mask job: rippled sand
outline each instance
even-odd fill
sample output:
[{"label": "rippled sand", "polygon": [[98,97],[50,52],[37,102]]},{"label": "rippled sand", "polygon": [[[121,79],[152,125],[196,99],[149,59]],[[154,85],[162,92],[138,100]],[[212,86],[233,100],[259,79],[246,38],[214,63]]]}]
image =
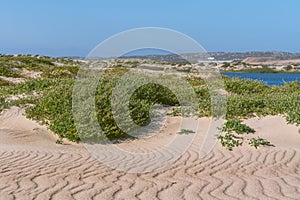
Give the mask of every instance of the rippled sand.
[{"label": "rippled sand", "polygon": [[[65,143],[64,145],[54,144],[57,138],[52,135],[44,128],[22,116],[22,110],[15,107],[1,114],[0,124],[0,199],[127,199],[300,199],[300,136],[296,127],[285,123],[284,118],[277,116],[269,116],[261,119],[253,118],[245,122],[257,130],[257,135],[268,139],[276,147],[264,147],[256,149],[246,146],[229,151],[217,144],[211,152],[199,160],[199,148],[202,138],[196,138],[193,145],[175,162],[159,171],[144,173],[130,173],[113,170],[97,160],[80,144]],[[176,117],[168,120],[162,134],[145,140],[139,140],[117,144],[120,148],[140,150],[138,149],[147,149],[144,144],[147,140],[158,145],[173,136],[178,127]],[[210,121],[207,117],[199,120],[200,126],[198,131],[203,132],[207,131]],[[131,159],[120,156],[120,160]],[[136,165],[140,165],[138,159]]]}]

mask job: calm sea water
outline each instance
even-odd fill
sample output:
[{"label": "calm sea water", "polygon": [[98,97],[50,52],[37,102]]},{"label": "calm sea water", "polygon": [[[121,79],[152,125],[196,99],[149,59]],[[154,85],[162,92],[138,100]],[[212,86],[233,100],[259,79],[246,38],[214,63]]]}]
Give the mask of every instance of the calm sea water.
[{"label": "calm sea water", "polygon": [[276,73],[252,73],[234,72],[222,72],[220,73],[227,76],[230,78],[235,77],[237,78],[250,79],[262,81],[264,83],[268,85],[283,85],[285,81],[286,82],[289,82],[296,81],[300,82],[300,73],[298,74],[294,74]]}]

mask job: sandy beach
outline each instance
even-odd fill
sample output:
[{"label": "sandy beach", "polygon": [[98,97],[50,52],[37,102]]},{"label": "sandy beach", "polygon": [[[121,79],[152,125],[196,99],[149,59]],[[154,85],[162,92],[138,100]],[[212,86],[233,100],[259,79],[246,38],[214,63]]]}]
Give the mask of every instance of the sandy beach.
[{"label": "sandy beach", "polygon": [[[257,130],[257,135],[268,139],[275,147],[261,147],[257,149],[246,145],[236,148],[232,151],[228,151],[219,144],[216,144],[212,151],[200,160],[198,154],[198,147],[201,142],[201,138],[196,138],[190,148],[175,162],[162,170],[148,173],[127,173],[111,169],[96,159],[86,150],[82,144],[75,144],[64,141],[63,145],[54,143],[57,138],[44,127],[26,118],[21,114],[25,111],[17,107],[13,107],[8,110],[3,111],[0,117],[0,199],[6,200],[11,199],[153,199],[300,199],[300,137],[297,127],[293,125],[287,125],[284,118],[280,116],[269,116],[261,118],[251,118],[244,122]],[[174,130],[178,127],[177,119],[173,117],[167,120],[166,126],[161,134],[148,139],[154,142],[163,141],[175,134]],[[134,141],[118,144],[122,148],[142,148],[143,140]],[[203,132],[207,131],[210,122],[210,118],[200,118],[198,131]]]},{"label": "sandy beach", "polygon": [[0,200],[188,200],[300,200],[300,52],[299,37],[300,1],[172,1],[51,1],[1,1],[0,62]]}]

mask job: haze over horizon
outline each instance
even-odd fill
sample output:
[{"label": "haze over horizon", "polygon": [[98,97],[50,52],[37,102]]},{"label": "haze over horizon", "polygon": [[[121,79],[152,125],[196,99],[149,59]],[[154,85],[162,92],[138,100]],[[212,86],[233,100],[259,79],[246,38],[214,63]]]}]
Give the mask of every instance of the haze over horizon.
[{"label": "haze over horizon", "polygon": [[144,2],[136,1],[125,2],[116,0],[101,2],[93,0],[87,2],[61,1],[55,0],[46,3],[35,0],[29,0],[23,2],[3,1],[0,10],[0,16],[3,21],[0,34],[1,54],[36,54],[52,56],[85,56],[102,41],[115,34],[130,29],[144,27],[161,27],[176,30],[193,38],[209,52],[238,52],[261,51],[279,51],[296,53],[300,52],[299,38],[300,32],[299,22],[300,16],[298,9],[300,5],[300,1],[295,0],[279,1],[246,1],[230,0],[226,1],[216,0],[202,2],[194,0],[185,3],[180,1],[162,2],[157,0]]}]

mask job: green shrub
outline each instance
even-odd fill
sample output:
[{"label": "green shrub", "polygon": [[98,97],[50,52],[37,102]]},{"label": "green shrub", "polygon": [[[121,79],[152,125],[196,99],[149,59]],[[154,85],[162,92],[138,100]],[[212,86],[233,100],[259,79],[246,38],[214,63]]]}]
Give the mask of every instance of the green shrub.
[{"label": "green shrub", "polygon": [[[70,79],[65,79],[61,80],[56,80],[55,84],[51,85],[53,86],[44,91],[43,98],[39,98],[35,105],[26,109],[26,113],[28,117],[41,122],[49,125],[50,130],[57,134],[63,138],[67,138],[71,141],[77,142],[81,140],[80,139],[75,126],[72,111],[72,85],[74,84],[74,80]],[[40,85],[41,88],[44,85]]]},{"label": "green shrub", "polygon": [[[35,106],[30,107],[26,110],[27,116],[34,119],[45,123],[49,123],[49,128],[55,133],[64,138],[68,138],[69,140],[78,142],[81,139],[89,140],[90,139],[95,139],[99,136],[96,130],[94,135],[79,135],[75,126],[72,111],[72,85],[74,84],[74,80],[70,79],[57,79],[55,84],[51,87],[46,89],[42,98],[38,100]],[[135,91],[130,100],[129,108],[130,108],[131,115],[135,123],[141,126],[147,125],[150,121],[149,114],[150,107],[158,103],[172,105],[178,104],[176,97],[168,89],[156,84],[147,84]],[[129,137],[126,133],[117,126],[111,108],[111,103],[110,98],[113,90],[117,82],[117,77],[108,77],[104,76],[99,82],[96,92],[95,98],[97,118],[100,125],[105,135],[111,140],[116,139]],[[89,120],[89,116],[85,119]]]},{"label": "green shrub", "polygon": [[[129,106],[129,115],[136,124],[140,126],[144,126],[150,123],[150,119],[149,112],[151,107],[156,104],[173,105],[179,104],[175,95],[171,91],[164,87],[156,84],[151,83],[142,86],[137,89],[133,94],[130,99]],[[125,132],[131,131],[130,127],[128,127],[128,130],[120,130],[116,123],[111,109],[111,105],[110,98],[117,81],[117,78],[107,78],[101,79],[97,89],[96,96],[97,114],[99,123],[106,136],[110,139],[114,139],[122,137],[129,137]],[[123,105],[118,105],[121,110],[123,107]],[[126,125],[127,121],[122,121],[123,124]]]},{"label": "green shrub", "polygon": [[256,114],[257,115],[265,115],[270,114],[270,112],[267,108],[268,104],[267,106],[266,100],[264,96],[256,95],[258,96],[246,95],[242,96],[240,95],[232,95],[228,97],[227,108],[226,118],[229,119],[233,119],[237,117],[252,117]]},{"label": "green shrub", "polygon": [[226,91],[228,91],[232,93],[241,95],[246,94],[259,94],[266,93],[266,91],[268,91],[270,87],[266,85],[259,81],[255,81],[247,79],[241,79],[234,78],[230,79],[225,79],[225,87]]}]

